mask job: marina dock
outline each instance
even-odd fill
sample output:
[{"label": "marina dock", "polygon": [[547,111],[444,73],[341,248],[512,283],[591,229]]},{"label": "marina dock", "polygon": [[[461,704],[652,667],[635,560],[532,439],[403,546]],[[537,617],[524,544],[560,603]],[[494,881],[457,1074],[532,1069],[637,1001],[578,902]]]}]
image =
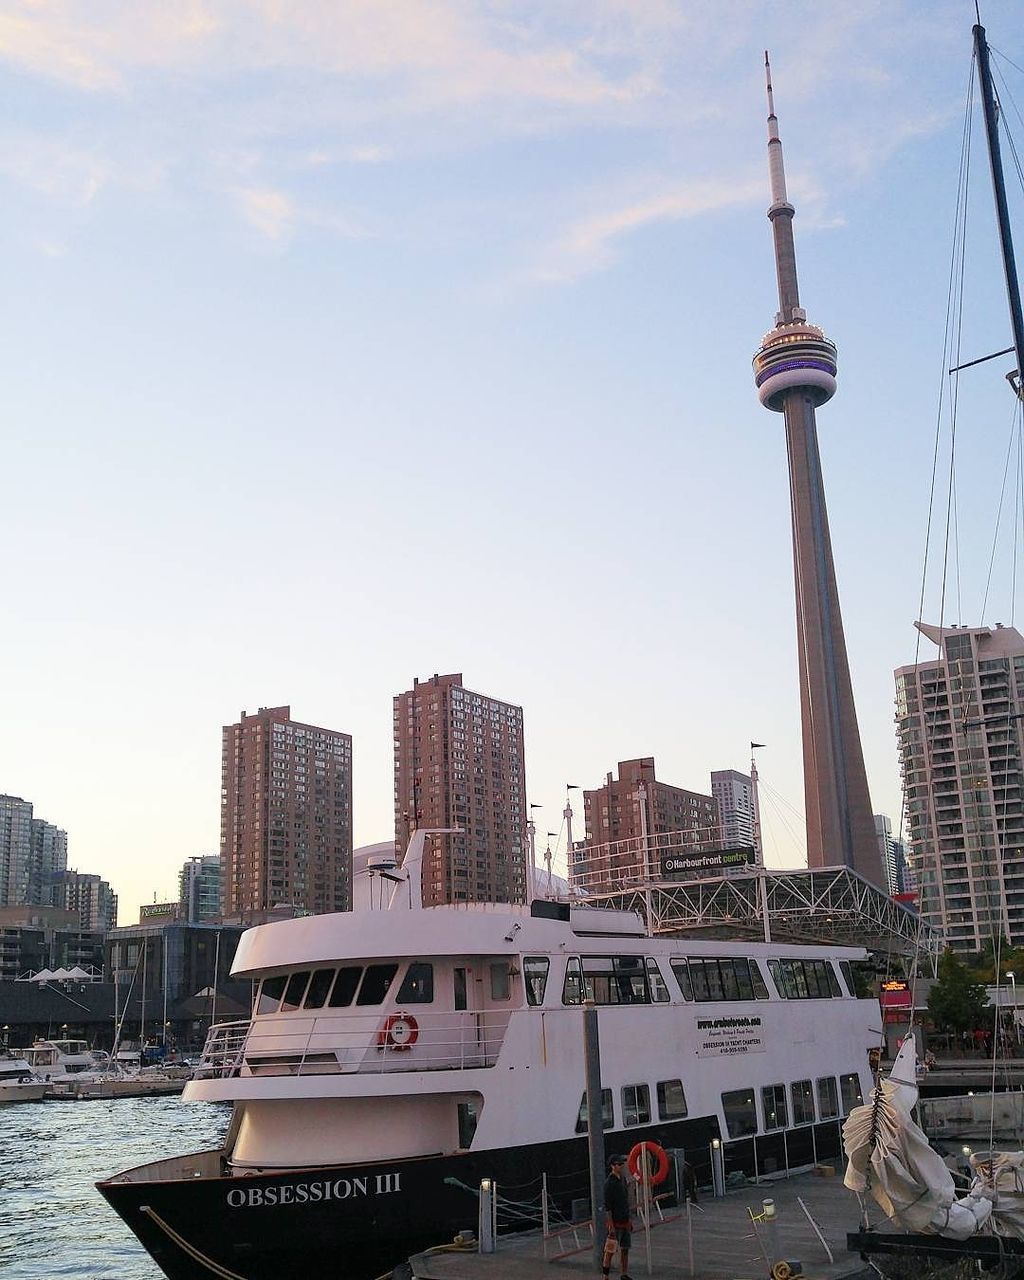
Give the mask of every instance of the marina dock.
[{"label": "marina dock", "polygon": [[[720,1199],[702,1194],[699,1204],[665,1209],[665,1220],[650,1231],[651,1266],[648,1270],[645,1234],[636,1229],[628,1267],[633,1280],[686,1280],[766,1280],[770,1267],[761,1247],[769,1248],[769,1230],[750,1216],[762,1214],[762,1201],[771,1198],[775,1206],[780,1259],[802,1264],[791,1273],[812,1280],[848,1280],[875,1275],[859,1255],[847,1252],[846,1233],[858,1229],[859,1209],[856,1197],[842,1185],[842,1169],[832,1162],[827,1176],[807,1173],[730,1190]],[[580,1247],[577,1251],[571,1228],[545,1242],[540,1231],[500,1237],[495,1253],[481,1254],[474,1250],[429,1252],[409,1259],[413,1280],[554,1280],[599,1274],[594,1265],[588,1225],[577,1229]],[[801,1201],[826,1242],[818,1237]],[[618,1260],[612,1266],[612,1278],[618,1278]]]}]

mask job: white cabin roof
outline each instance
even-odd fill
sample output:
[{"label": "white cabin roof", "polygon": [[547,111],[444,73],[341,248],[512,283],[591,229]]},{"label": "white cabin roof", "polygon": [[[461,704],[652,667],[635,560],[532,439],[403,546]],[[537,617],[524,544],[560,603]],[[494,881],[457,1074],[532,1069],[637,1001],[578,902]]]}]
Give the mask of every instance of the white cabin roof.
[{"label": "white cabin roof", "polygon": [[526,909],[500,904],[472,904],[468,906],[440,906],[415,910],[346,912],[291,919],[257,926],[242,934],[231,970],[233,977],[245,978],[280,969],[292,969],[357,960],[517,955],[525,953],[603,954],[612,949],[621,954],[734,955],[796,957],[827,954],[836,959],[862,959],[867,953],[859,947],[822,946],[821,942],[765,944],[742,939],[706,940],[691,938],[647,937],[635,913],[573,907],[569,921],[530,916]]}]

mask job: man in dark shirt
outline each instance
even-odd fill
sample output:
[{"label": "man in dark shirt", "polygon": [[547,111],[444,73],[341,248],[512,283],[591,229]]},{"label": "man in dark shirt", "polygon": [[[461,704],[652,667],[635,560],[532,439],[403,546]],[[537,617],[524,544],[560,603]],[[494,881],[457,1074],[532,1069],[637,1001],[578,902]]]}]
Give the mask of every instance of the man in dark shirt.
[{"label": "man in dark shirt", "polygon": [[620,1253],[621,1280],[630,1280],[628,1273],[628,1256],[631,1243],[632,1222],[631,1222],[628,1192],[624,1177],[626,1158],[621,1155],[613,1155],[609,1161],[610,1173],[605,1183],[603,1197],[607,1235],[602,1260],[602,1275],[607,1278],[617,1247]]}]

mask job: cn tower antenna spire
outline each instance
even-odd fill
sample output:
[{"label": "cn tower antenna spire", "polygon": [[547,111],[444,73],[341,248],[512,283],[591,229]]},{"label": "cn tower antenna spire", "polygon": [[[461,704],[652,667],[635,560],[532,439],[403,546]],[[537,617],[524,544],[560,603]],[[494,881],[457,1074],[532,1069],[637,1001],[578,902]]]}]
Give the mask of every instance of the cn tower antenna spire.
[{"label": "cn tower antenna spire", "polygon": [[807,318],[800,306],[792,223],[795,211],[787,196],[782,145],[775,111],[769,54],[765,51],[765,66],[768,110],[768,155],[771,202],[768,214],[773,230],[780,309],[776,317],[777,325]]},{"label": "cn tower antenna spire", "polygon": [[836,347],[817,326],[808,323],[799,299],[793,228],[794,208],[788,198],[768,52],[764,53],[768,112],[769,219],[772,229],[779,301],[774,328],[765,336],[753,362],[758,395],[762,405],[784,415],[790,476],[808,859],[809,867],[847,866],[875,884],[883,881],[856,717],[830,539],[814,411],[836,394]]}]

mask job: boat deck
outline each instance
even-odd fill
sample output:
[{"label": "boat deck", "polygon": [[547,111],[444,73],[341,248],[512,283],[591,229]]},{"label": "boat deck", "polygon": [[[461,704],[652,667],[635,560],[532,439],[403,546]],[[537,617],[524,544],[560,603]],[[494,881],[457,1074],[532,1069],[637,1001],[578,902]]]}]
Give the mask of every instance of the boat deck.
[{"label": "boat deck", "polygon": [[[847,1233],[859,1229],[858,1199],[842,1185],[842,1167],[832,1163],[833,1176],[816,1176],[809,1173],[729,1191],[719,1200],[702,1191],[698,1205],[665,1210],[665,1222],[651,1230],[651,1269],[648,1273],[644,1234],[635,1230],[629,1270],[636,1280],[684,1280],[691,1275],[700,1280],[762,1280],[769,1274],[749,1212],[760,1215],[764,1198],[775,1200],[781,1258],[802,1262],[802,1275],[815,1280],[855,1280],[878,1277],[857,1254],[847,1251]],[[413,1280],[549,1280],[560,1275],[592,1277],[595,1273],[588,1233],[580,1230],[580,1244],[586,1247],[553,1262],[554,1255],[575,1248],[571,1232],[548,1242],[547,1259],[539,1231],[500,1238],[496,1253],[484,1256],[474,1251],[421,1254],[411,1260]],[[831,1261],[797,1200],[802,1198],[830,1247],[835,1261]],[[688,1224],[692,1231],[692,1272]],[[611,1274],[618,1276],[617,1258]]]}]

